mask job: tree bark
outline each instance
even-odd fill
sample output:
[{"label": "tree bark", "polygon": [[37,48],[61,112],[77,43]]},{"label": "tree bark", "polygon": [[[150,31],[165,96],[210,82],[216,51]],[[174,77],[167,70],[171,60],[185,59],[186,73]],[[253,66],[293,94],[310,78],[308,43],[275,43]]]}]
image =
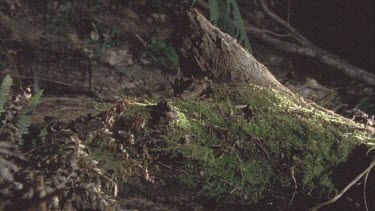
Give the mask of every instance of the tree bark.
[{"label": "tree bark", "polygon": [[229,35],[222,32],[216,27],[211,24],[205,17],[196,10],[187,11],[187,15],[183,17],[177,30],[179,34],[177,41],[181,72],[180,77],[176,85],[177,92],[183,96],[188,96],[188,93],[195,93],[191,95],[198,95],[208,87],[207,82],[243,83],[247,83],[265,87],[269,87],[285,93],[291,93],[288,89],[278,82],[265,66],[260,63]]},{"label": "tree bark", "polygon": [[[288,31],[295,35],[295,36],[302,44],[297,44],[281,40],[272,36],[268,33],[263,30],[245,23],[246,31],[251,38],[255,38],[281,51],[289,53],[301,55],[305,57],[310,58],[328,67],[343,73],[344,74],[349,77],[371,86],[375,87],[375,75],[355,66],[350,64],[346,61],[342,59],[338,56],[316,46],[309,41],[305,38],[295,29],[271,11],[268,8],[265,4],[264,1],[260,1],[262,7],[265,12],[276,22],[283,26]],[[209,13],[209,6],[206,2],[202,0],[198,0],[197,3],[204,11],[205,13]]]}]

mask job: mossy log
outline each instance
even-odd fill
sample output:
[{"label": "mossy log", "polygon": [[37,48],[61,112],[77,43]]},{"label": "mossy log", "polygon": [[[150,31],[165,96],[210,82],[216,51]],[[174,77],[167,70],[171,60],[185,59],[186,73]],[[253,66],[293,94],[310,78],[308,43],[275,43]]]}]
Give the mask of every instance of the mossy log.
[{"label": "mossy log", "polygon": [[[332,179],[340,164],[353,162],[348,159],[353,150],[360,146],[369,149],[375,142],[374,128],[356,124],[294,94],[276,80],[272,74],[230,36],[222,32],[197,11],[193,10],[182,17],[177,27],[178,34],[176,42],[180,60],[181,73],[174,86],[177,95],[184,99],[193,99],[203,95],[214,100],[210,103],[200,101],[196,102],[183,103],[185,107],[185,112],[198,112],[208,120],[203,125],[226,131],[231,138],[224,136],[219,145],[221,147],[227,143],[232,156],[237,153],[238,162],[234,161],[221,165],[217,164],[214,178],[222,178],[229,172],[218,173],[230,169],[242,175],[242,179],[246,178],[245,174],[252,171],[247,188],[253,189],[251,198],[249,190],[240,185],[236,186],[234,176],[227,180],[227,187],[232,185],[231,196],[240,189],[244,201],[257,201],[261,196],[264,189],[267,196],[275,185],[282,189],[288,189],[294,194],[298,193],[303,195],[307,193],[322,194],[328,197],[335,189],[341,187]],[[213,194],[225,185],[223,180],[214,185],[214,179],[206,175],[205,181],[212,181],[202,189],[209,195]],[[202,148],[196,146],[194,154],[206,161],[211,159]],[[226,118],[232,119],[241,118],[235,123],[224,123]],[[374,156],[363,156],[363,163],[367,163]],[[222,158],[226,152],[220,156],[214,153],[212,159]],[[233,116],[237,108],[240,117]],[[344,176],[355,178],[352,172]],[[267,182],[259,181],[269,177]],[[219,120],[220,112],[224,118]],[[269,201],[276,201],[276,196]],[[209,149],[215,148],[208,144]],[[254,156],[247,157],[247,153]],[[227,109],[228,114],[222,111]],[[224,108],[226,104],[230,108]],[[217,162],[225,162],[218,159]],[[193,178],[190,182],[195,183]],[[208,167],[208,171],[213,170]]]}]

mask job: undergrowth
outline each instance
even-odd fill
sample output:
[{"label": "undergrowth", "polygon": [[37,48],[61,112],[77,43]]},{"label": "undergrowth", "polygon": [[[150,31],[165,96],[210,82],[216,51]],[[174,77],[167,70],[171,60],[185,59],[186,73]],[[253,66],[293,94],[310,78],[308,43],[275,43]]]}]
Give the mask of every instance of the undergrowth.
[{"label": "undergrowth", "polygon": [[[10,77],[6,76],[3,81],[0,90],[0,113],[1,117],[0,134],[0,210],[24,210],[33,208],[38,210],[65,209],[86,209],[90,208],[101,209],[112,209],[116,206],[113,198],[117,193],[117,185],[106,174],[103,170],[97,167],[97,162],[89,157],[87,148],[76,134],[69,129],[57,130],[50,125],[42,129],[37,137],[31,137],[29,130],[32,115],[42,95],[42,91],[37,92],[33,97],[27,90],[10,98],[12,81]],[[106,183],[106,188],[101,188],[102,182]]]},{"label": "undergrowth", "polygon": [[27,90],[23,93],[21,93],[12,97],[11,88],[13,81],[9,75],[6,75],[3,80],[0,89],[0,118],[1,122],[0,129],[0,176],[1,174],[0,183],[1,191],[0,196],[5,199],[13,196],[14,192],[21,190],[24,186],[21,182],[16,180],[14,175],[22,169],[21,165],[25,158],[24,154],[22,153],[24,141],[23,139],[29,132],[31,116],[39,101],[42,93],[40,90],[35,96],[31,97],[31,95]]},{"label": "undergrowth", "polygon": [[170,70],[176,70],[177,67],[178,69],[179,63],[179,59],[173,47],[166,42],[166,41],[158,39],[153,37],[150,42],[148,46],[147,51],[150,55],[151,56],[155,57],[157,63],[162,66],[162,67],[167,68]]},{"label": "undergrowth", "polygon": [[[116,198],[119,189],[117,184],[126,184],[130,181],[138,181],[138,186],[147,185],[154,187],[162,187],[171,180],[189,189],[195,200],[207,199],[223,203],[246,205],[254,205],[267,198],[290,199],[294,191],[298,192],[299,198],[328,197],[337,192],[332,176],[338,165],[344,163],[353,149],[360,144],[375,143],[373,135],[354,129],[355,124],[337,116],[306,105],[302,106],[281,94],[257,87],[232,84],[233,85],[213,85],[213,92],[205,99],[193,99],[189,101],[174,99],[155,104],[145,101],[141,103],[127,99],[116,102],[111,109],[96,116],[81,117],[68,125],[55,124],[42,130],[38,137],[40,145],[21,153],[24,149],[20,144],[5,145],[1,142],[1,149],[8,150],[8,154],[2,155],[0,162],[9,161],[13,164],[2,168],[2,187],[7,186],[9,190],[17,184],[21,188],[3,197],[10,202],[10,208],[26,208],[21,205],[37,199],[46,203],[49,209],[116,209],[120,206]],[[38,198],[38,190],[30,185],[39,177],[44,177],[44,190],[48,195],[63,191],[57,198],[59,203],[51,203],[44,199]],[[24,196],[23,192],[33,190],[33,196]],[[163,175],[164,166],[168,167],[168,176]],[[29,160],[25,163],[15,161],[24,158]],[[15,183],[14,178],[21,179],[22,183]],[[6,101],[6,111],[10,104]],[[0,135],[4,137],[4,127]],[[9,86],[3,85],[5,91]]]}]

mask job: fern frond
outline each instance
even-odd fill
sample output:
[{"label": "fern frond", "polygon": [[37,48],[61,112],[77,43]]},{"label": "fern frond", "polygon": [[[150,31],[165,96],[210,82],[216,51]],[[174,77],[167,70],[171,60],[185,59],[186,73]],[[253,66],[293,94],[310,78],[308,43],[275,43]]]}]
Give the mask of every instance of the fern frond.
[{"label": "fern frond", "polygon": [[21,135],[23,135],[28,134],[30,125],[31,125],[31,115],[26,114],[22,113],[20,117],[18,119],[16,125],[19,130]]},{"label": "fern frond", "polygon": [[0,92],[0,114],[4,112],[5,111],[4,106],[4,105],[8,100],[10,92],[10,89],[12,85],[12,78],[8,75],[6,75],[1,85]]},{"label": "fern frond", "polygon": [[218,24],[220,16],[220,8],[217,0],[209,0],[210,10],[210,21],[216,25]]},{"label": "fern frond", "polygon": [[43,90],[39,90],[32,98],[30,103],[29,108],[32,112],[33,111],[39,103],[40,101],[41,95],[42,97]]},{"label": "fern frond", "polygon": [[248,51],[252,54],[252,50],[251,47],[250,42],[246,33],[244,22],[237,3],[236,0],[209,0],[210,10],[210,20],[213,24],[217,25],[220,29],[238,39],[239,43],[243,44]]},{"label": "fern frond", "polygon": [[252,51],[250,43],[245,29],[244,22],[240,13],[240,11],[238,5],[235,0],[231,0],[233,11],[234,21],[236,24],[237,33],[236,37],[240,38],[239,39],[239,42],[244,44],[246,49],[252,54]]},{"label": "fern frond", "polygon": [[35,109],[37,105],[40,101],[41,96],[43,92],[43,90],[39,90],[31,99],[30,104],[21,112],[19,117],[18,118],[16,124],[17,128],[20,130],[20,134],[23,135],[28,134],[30,125],[31,125],[31,117],[32,113]]},{"label": "fern frond", "polygon": [[192,1],[191,7],[195,7],[194,6],[197,1],[198,0],[192,0]]}]

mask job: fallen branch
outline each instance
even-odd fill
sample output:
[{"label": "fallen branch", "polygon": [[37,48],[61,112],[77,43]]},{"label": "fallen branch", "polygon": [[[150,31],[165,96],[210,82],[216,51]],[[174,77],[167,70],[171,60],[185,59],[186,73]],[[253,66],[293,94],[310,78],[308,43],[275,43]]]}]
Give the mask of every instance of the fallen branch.
[{"label": "fallen branch", "polygon": [[[301,45],[296,44],[284,41],[278,40],[269,36],[262,35],[257,37],[270,44],[271,44],[276,48],[290,53],[294,53],[309,57],[329,67],[333,68],[342,72],[346,75],[358,80],[362,81],[368,84],[368,85],[375,86],[375,75],[371,74],[360,68],[354,66],[350,64],[344,60],[335,55],[328,52],[314,45],[309,41],[300,33],[293,27],[287,22],[277,15],[270,10],[263,0],[258,0],[261,6],[263,11],[273,20],[290,32],[294,37],[300,41]],[[262,33],[256,28],[247,27],[247,31],[254,35]]]},{"label": "fallen branch", "polygon": [[300,33],[293,27],[287,22],[280,17],[278,16],[270,10],[263,0],[259,0],[259,2],[264,12],[273,20],[285,28],[293,34],[295,38],[296,39],[300,42],[305,45],[311,45],[313,44],[309,41]]},{"label": "fallen branch", "polygon": [[311,58],[327,66],[337,70],[352,78],[359,80],[371,86],[375,86],[375,75],[368,72],[360,68],[354,66],[342,59],[337,56],[317,47],[312,45],[308,46],[303,46],[291,43],[274,38],[266,33],[262,30],[255,27],[246,26],[246,31],[252,36],[266,43],[279,50],[290,53],[298,54],[306,57]]},{"label": "fallen branch", "polygon": [[[11,75],[12,78],[26,79],[30,79],[43,81],[56,84],[70,87],[75,87],[75,85],[62,82],[46,79],[38,77],[24,76]],[[4,73],[0,73],[2,75],[7,75]]]}]

